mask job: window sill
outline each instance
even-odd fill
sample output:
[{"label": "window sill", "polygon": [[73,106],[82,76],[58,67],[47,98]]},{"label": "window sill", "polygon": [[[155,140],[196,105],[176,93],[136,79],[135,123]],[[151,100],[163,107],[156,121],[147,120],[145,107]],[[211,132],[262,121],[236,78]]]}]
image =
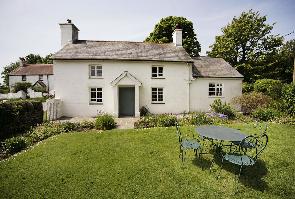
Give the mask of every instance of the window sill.
[{"label": "window sill", "polygon": [[165,104],[165,102],[153,102],[150,104]]},{"label": "window sill", "polygon": [[165,79],[165,77],[151,77],[151,79]]},{"label": "window sill", "polygon": [[208,96],[208,98],[226,98],[223,96]]},{"label": "window sill", "polygon": [[101,102],[96,102],[98,103],[93,102],[89,102],[89,105],[103,105],[103,103]]},{"label": "window sill", "polygon": [[105,79],[102,77],[89,77],[89,79]]}]

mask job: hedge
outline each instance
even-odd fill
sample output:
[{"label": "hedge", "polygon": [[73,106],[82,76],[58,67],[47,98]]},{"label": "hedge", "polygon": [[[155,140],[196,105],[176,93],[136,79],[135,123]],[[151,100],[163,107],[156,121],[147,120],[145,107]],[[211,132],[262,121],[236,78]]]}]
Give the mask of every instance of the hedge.
[{"label": "hedge", "polygon": [[30,101],[25,100],[22,100],[18,101],[8,101],[0,103],[0,139],[6,138],[18,134],[24,133],[29,130],[32,126],[34,126],[43,122],[43,112],[42,103],[43,102],[30,100]]}]

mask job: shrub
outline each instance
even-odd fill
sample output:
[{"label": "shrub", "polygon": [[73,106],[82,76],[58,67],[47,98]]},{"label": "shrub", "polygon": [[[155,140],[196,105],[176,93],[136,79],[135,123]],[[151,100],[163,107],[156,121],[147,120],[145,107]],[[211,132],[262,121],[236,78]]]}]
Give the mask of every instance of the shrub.
[{"label": "shrub", "polygon": [[281,81],[280,80],[266,79],[259,79],[261,80],[257,80],[254,84],[254,91],[263,93],[273,98],[274,99],[279,99],[281,95],[283,85]]},{"label": "shrub", "polygon": [[65,122],[61,124],[61,128],[62,128],[64,132],[76,131],[80,129],[80,125],[79,123]]},{"label": "shrub", "polygon": [[287,113],[293,116],[295,116],[295,83],[291,83],[291,84],[284,86],[282,90],[282,99],[284,110]]},{"label": "shrub", "polygon": [[3,150],[7,153],[12,154],[16,153],[26,148],[29,144],[29,143],[26,138],[22,136],[17,136],[19,137],[15,137],[7,139],[2,143]]},{"label": "shrub", "polygon": [[280,117],[281,113],[275,109],[271,108],[259,108],[255,110],[252,114],[252,116],[256,119],[263,121],[267,121],[275,119],[276,117]]},{"label": "shrub", "polygon": [[180,119],[180,123],[183,125],[200,125],[209,124],[213,124],[213,119],[204,113],[198,112],[195,112],[191,113],[187,115]]},{"label": "shrub", "polygon": [[79,123],[80,127],[80,130],[88,130],[96,128],[95,127],[95,123],[92,121],[83,121]]},{"label": "shrub", "polygon": [[160,127],[167,127],[174,126],[177,120],[176,116],[174,115],[165,114],[162,114],[154,116],[156,117],[157,126]]},{"label": "shrub", "polygon": [[147,128],[156,127],[157,125],[157,120],[155,116],[151,115],[148,115],[150,116],[146,116],[139,119],[141,120],[139,120],[134,123],[134,128]]},{"label": "shrub", "polygon": [[116,127],[116,124],[114,120],[113,116],[106,114],[101,115],[97,116],[95,124],[96,129],[103,130],[108,130],[112,129]]},{"label": "shrub", "polygon": [[140,111],[140,116],[146,116],[150,114],[150,113],[147,107],[146,106],[142,106],[139,111]]},{"label": "shrub", "polygon": [[259,107],[267,107],[270,103],[272,100],[269,96],[263,95],[265,94],[254,92],[250,92],[252,93],[248,93],[241,95],[243,96],[236,97],[231,101],[234,101],[232,102],[241,106],[241,109],[244,114],[249,114]]},{"label": "shrub", "polygon": [[254,85],[251,83],[243,82],[242,87],[242,92],[244,93],[248,93],[253,91],[254,89]]},{"label": "shrub", "polygon": [[216,99],[210,106],[214,112],[219,113],[225,114],[229,119],[234,119],[235,117],[235,112],[233,108],[228,104],[225,102],[226,103],[222,103],[221,99]]},{"label": "shrub", "polygon": [[31,83],[27,82],[17,82],[14,86],[14,91],[15,93],[21,90],[25,92],[26,93],[27,93],[27,89],[31,87],[33,85]]},{"label": "shrub", "polygon": [[24,133],[29,130],[33,126],[34,126],[43,122],[43,110],[42,103],[38,101],[35,101],[20,100],[16,101],[8,101],[0,103],[0,139],[10,137],[13,135],[17,134]]},{"label": "shrub", "polygon": [[42,125],[40,125],[32,129],[27,136],[33,143],[41,141],[55,135],[65,132],[64,127],[63,125],[59,123],[55,123],[51,122],[52,123],[45,123]]}]

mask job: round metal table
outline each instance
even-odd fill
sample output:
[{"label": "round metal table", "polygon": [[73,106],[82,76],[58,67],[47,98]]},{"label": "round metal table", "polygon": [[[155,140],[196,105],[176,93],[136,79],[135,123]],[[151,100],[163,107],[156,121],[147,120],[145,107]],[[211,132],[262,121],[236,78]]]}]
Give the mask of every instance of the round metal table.
[{"label": "round metal table", "polygon": [[243,140],[246,136],[238,130],[230,128],[219,126],[208,125],[204,125],[196,128],[196,130],[199,134],[202,137],[217,140],[224,141],[239,142]]}]

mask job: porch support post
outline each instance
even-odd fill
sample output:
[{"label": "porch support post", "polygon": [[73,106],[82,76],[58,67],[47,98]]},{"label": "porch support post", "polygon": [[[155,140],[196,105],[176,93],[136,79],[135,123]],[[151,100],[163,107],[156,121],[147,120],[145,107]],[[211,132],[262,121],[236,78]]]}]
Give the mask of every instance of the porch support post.
[{"label": "porch support post", "polygon": [[116,85],[117,86],[113,86],[113,90],[114,102],[114,112],[113,113],[114,117],[119,117],[118,108],[118,86]]},{"label": "porch support post", "polygon": [[137,85],[135,85],[135,117],[140,117],[139,106],[139,86]]}]

